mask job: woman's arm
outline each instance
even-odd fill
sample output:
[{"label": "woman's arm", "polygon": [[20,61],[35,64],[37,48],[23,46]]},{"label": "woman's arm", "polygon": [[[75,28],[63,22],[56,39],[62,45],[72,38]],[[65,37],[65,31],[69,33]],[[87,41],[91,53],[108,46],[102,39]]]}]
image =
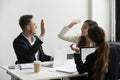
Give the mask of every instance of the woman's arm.
[{"label": "woman's arm", "polygon": [[80,54],[76,53],[74,53],[74,58],[77,70],[80,74],[91,71],[92,69],[93,64],[94,66],[94,61],[96,57],[95,54],[92,54],[86,57],[86,61],[83,63],[81,55],[81,52]]},{"label": "woman's arm", "polygon": [[76,43],[76,39],[77,41],[79,36],[77,35],[70,35],[66,34],[74,25],[80,23],[80,20],[78,19],[74,20],[69,24],[69,25],[64,27],[60,32],[58,35],[59,38],[65,40],[65,41],[74,42]]}]

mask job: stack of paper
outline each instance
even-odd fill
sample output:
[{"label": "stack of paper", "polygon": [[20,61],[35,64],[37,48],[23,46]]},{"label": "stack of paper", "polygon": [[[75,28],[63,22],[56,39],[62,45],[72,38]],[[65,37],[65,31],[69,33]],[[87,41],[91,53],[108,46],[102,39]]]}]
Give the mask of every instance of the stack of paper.
[{"label": "stack of paper", "polygon": [[77,72],[76,68],[66,67],[62,67],[57,69],[56,70],[56,71],[68,73],[72,74],[73,73]]},{"label": "stack of paper", "polygon": [[69,73],[71,74],[77,72],[76,66],[74,62],[75,61],[71,61],[71,62],[64,64],[64,65],[53,68],[50,69],[50,71],[56,71],[60,72]]},{"label": "stack of paper", "polygon": [[18,67],[20,70],[25,69],[33,69],[34,67],[33,63],[28,63],[24,64],[18,64]]}]

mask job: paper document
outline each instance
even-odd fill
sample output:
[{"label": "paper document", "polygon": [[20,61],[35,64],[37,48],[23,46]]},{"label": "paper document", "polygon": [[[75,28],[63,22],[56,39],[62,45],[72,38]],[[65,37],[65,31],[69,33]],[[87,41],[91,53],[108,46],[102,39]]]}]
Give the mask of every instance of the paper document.
[{"label": "paper document", "polygon": [[25,69],[33,69],[34,67],[33,63],[28,63],[24,64],[18,64],[18,67],[20,70]]},{"label": "paper document", "polygon": [[74,68],[68,68],[62,67],[64,68],[59,68],[55,71],[61,72],[70,73],[71,74],[77,72],[76,68],[72,69]]},{"label": "paper document", "polygon": [[69,74],[77,72],[76,66],[74,62],[75,61],[70,61],[72,62],[69,62],[61,66],[49,69],[51,70],[49,71],[55,71],[67,73],[71,73]]},{"label": "paper document", "polygon": [[73,73],[77,72],[76,66],[74,62],[73,64],[72,61],[70,64],[66,64],[57,68],[56,71],[68,73]]},{"label": "paper document", "polygon": [[48,67],[48,66],[53,64],[53,61],[47,61],[49,62],[45,61],[47,62],[43,62],[42,61],[41,66]]}]

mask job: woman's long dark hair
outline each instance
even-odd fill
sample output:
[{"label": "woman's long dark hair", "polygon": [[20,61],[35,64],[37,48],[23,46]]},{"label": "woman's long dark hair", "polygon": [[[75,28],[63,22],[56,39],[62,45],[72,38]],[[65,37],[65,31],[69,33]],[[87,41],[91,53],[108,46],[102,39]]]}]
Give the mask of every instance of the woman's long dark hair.
[{"label": "woman's long dark hair", "polygon": [[108,67],[109,57],[109,47],[110,49],[108,42],[105,41],[105,34],[103,29],[97,26],[93,26],[95,27],[89,28],[88,33],[89,38],[94,42],[97,48],[97,51],[98,55],[96,60],[93,66],[93,80],[104,80],[106,72],[108,71]]},{"label": "woman's long dark hair", "polygon": [[[89,46],[90,45],[90,41],[88,40],[86,36],[81,36],[78,38],[78,42],[77,47],[85,46]],[[92,20],[87,20],[83,23],[87,23],[89,28],[91,28],[93,26],[98,26],[97,22],[96,22]]]}]

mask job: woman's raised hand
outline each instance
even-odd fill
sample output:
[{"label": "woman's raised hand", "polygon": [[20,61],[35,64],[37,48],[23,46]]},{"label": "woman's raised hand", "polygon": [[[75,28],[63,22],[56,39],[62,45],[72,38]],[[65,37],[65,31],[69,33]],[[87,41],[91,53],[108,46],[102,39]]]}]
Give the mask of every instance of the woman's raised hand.
[{"label": "woman's raised hand", "polygon": [[68,26],[70,28],[74,26],[76,24],[80,23],[81,22],[80,19],[76,19],[72,21]]}]

